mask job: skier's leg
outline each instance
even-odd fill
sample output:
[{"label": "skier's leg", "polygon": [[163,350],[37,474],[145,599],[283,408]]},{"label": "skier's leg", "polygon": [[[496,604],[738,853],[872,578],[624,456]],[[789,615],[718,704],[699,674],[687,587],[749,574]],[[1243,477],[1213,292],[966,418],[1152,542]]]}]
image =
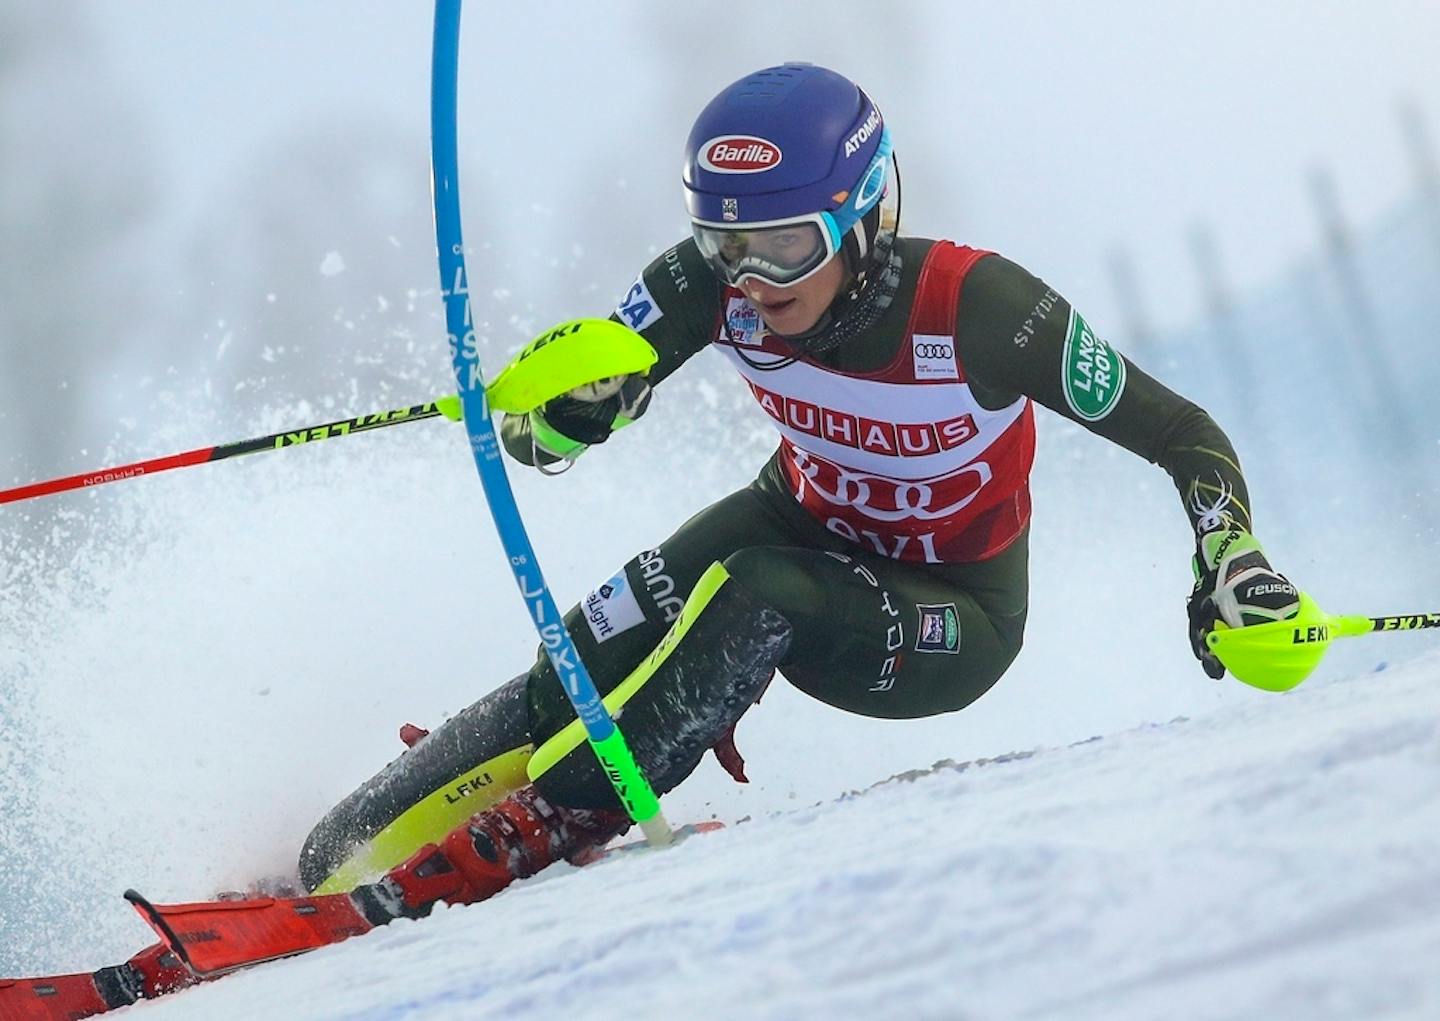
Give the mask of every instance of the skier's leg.
[{"label": "skier's leg", "polygon": [[[764,613],[793,631],[788,652],[777,664],[787,680],[810,695],[849,711],[877,717],[911,718],[958,710],[982,695],[1006,671],[1021,646],[1028,598],[1028,535],[1023,534],[997,557],[978,563],[934,565],[896,561],[865,552],[813,521],[788,493],[766,484],[761,482],[701,512],[655,550],[641,555],[584,603],[599,610],[585,622],[571,620],[584,661],[601,665],[597,682],[603,693],[614,689],[623,671],[655,646],[676,592],[690,591],[712,557],[724,557],[726,586],[701,608],[687,604],[685,616],[667,640],[675,644],[677,663],[647,679],[625,709],[626,738],[643,752],[648,776],[662,792],[678,784],[751,704],[745,664],[766,664]],[[618,808],[613,794],[581,738],[554,671],[543,660],[531,671],[531,733],[539,749],[529,772],[556,803],[589,808]],[[564,726],[570,728],[570,755],[553,767],[553,744]],[[690,603],[709,595],[703,583],[690,594]]]},{"label": "skier's leg", "polygon": [[[690,593],[710,566],[738,550],[753,546],[800,545],[804,540],[773,500],[753,486],[735,492],[695,514],[656,548],[635,555],[615,575],[595,588],[564,616],[580,656],[601,694],[607,694],[647,657],[679,617]],[[538,745],[576,718],[542,646],[530,671],[530,730]]]},{"label": "skier's leg", "polygon": [[[487,809],[529,782],[524,766],[538,744],[561,732],[575,716],[542,649],[529,674],[516,678],[446,722],[340,803],[313,829],[301,855],[301,878],[308,889],[346,890],[404,860],[420,845],[435,843],[474,813]],[[686,596],[711,563],[748,544],[794,541],[779,518],[751,488],[734,493],[694,516],[660,547],[640,554],[568,612],[565,621],[600,692],[607,694],[647,658],[678,617]],[[719,617],[736,612],[737,599],[724,591],[711,609],[703,633],[718,633]],[[695,694],[697,708],[708,713],[716,704],[737,698],[733,685]],[[572,766],[556,769],[549,782],[554,793],[566,796]],[[670,735],[688,748],[722,723]],[[631,736],[633,721],[645,715],[648,696],[633,703],[625,732]],[[607,798],[608,784],[602,783],[599,796],[578,800],[615,807]],[[667,744],[662,754],[680,755],[679,744]],[[676,662],[695,662],[689,651]],[[652,694],[661,686],[646,682]]]},{"label": "skier's leg", "polygon": [[[588,595],[565,619],[581,656],[603,696],[624,684],[624,734],[657,791],[669,791],[691,772],[707,749],[724,739],[772,677],[782,632],[789,626],[748,584],[730,576],[718,562],[745,548],[842,540],[816,526],[786,493],[780,500],[756,483],[698,512],[660,545],[631,559],[620,572]],[[618,809],[618,801],[584,742],[559,678],[542,650],[530,674],[530,731],[538,750],[529,770],[552,801],[575,807]],[[663,665],[655,662],[657,650],[669,658]]]},{"label": "skier's leg", "polygon": [[[1017,653],[1024,621],[1026,552],[1023,537],[1002,555],[983,564],[932,568],[861,555],[792,547],[746,547],[702,575],[672,630],[621,686],[626,739],[658,792],[676,786],[757,697],[778,663],[790,681],[809,694],[849,711],[882,717],[918,717],[962,708],[990,687]],[[378,889],[392,914],[424,913],[438,899],[461,904],[489,897],[516,879],[609,839],[629,823],[574,723],[539,743],[530,771],[537,780],[392,870]]]},{"label": "skier's leg", "polygon": [[[702,577],[670,632],[614,692],[623,710],[626,739],[643,772],[659,794],[671,789],[692,772],[706,750],[723,737],[762,691],[789,645],[790,627],[778,613],[754,600],[717,562]],[[516,879],[606,842],[630,824],[577,723],[560,730],[538,748],[528,770],[536,780],[454,830],[437,844],[423,848],[366,893],[391,914],[422,914],[437,899],[464,904],[490,897]]]},{"label": "skier's leg", "polygon": [[[958,709],[986,691],[1018,652],[1025,612],[1027,551],[1023,537],[1001,556],[979,565],[935,567],[899,563],[857,552],[745,543],[743,539],[799,540],[853,550],[831,533],[777,525],[765,502],[749,489],[701,513],[656,550],[640,556],[572,613],[568,622],[601,692],[620,691],[627,740],[657,791],[665,792],[680,782],[758,696],[778,663],[801,690],[848,710],[874,716],[911,717]],[[490,896],[513,880],[607,840],[629,824],[583,739],[548,661],[540,661],[529,675],[530,733],[537,746],[529,771],[537,780],[391,870],[384,885],[393,912],[422,913],[437,899],[463,904]],[[702,575],[700,563],[718,553],[717,533],[735,549]],[[666,611],[674,592],[691,590],[671,622]]]},{"label": "skier's leg", "polygon": [[731,555],[724,564],[761,602],[782,614],[794,630],[788,654],[778,669],[791,684],[815,698],[851,712],[882,718],[915,718],[961,709],[985,693],[1006,670],[1020,649],[1026,612],[1028,551],[1025,534],[997,557],[973,564],[929,565],[900,562],[865,553],[789,548],[748,548]]},{"label": "skier's leg", "polygon": [[306,889],[327,892],[349,889],[409,857],[417,846],[436,840],[475,813],[489,807],[526,782],[525,765],[534,747],[529,737],[525,674],[518,676],[443,723],[328,812],[307,837],[299,860],[299,875]]}]

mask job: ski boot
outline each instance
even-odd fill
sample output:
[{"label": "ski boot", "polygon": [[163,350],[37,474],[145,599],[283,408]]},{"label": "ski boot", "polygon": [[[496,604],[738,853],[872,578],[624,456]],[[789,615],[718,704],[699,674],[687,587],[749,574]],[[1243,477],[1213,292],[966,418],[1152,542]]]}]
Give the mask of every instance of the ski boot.
[{"label": "ski boot", "polygon": [[108,1009],[132,1004],[139,1000],[147,1000],[194,985],[198,981],[172,952],[164,944],[156,944],[137,953],[124,964],[102,968],[91,974],[94,986]]},{"label": "ski boot", "polygon": [[451,905],[475,903],[495,895],[518,878],[529,877],[558,860],[583,861],[587,851],[603,845],[630,826],[629,817],[614,811],[570,808],[550,803],[533,785],[522,788],[450,832],[439,844],[426,845],[377,883],[362,887],[353,892],[368,918],[424,917],[439,900]]}]

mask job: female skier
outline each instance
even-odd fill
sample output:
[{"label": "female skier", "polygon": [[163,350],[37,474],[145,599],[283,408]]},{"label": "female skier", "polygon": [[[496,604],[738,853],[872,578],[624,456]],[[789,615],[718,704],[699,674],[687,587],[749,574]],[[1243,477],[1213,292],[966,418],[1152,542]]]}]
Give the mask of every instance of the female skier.
[{"label": "female skier", "polygon": [[[994,253],[898,233],[901,188],[890,133],[877,106],[841,74],[798,62],[759,71],[723,89],[701,113],[687,141],[683,183],[693,234],[645,268],[611,317],[646,337],[660,355],[651,371],[583,388],[502,424],[509,454],[542,470],[574,458],[643,414],[654,390],[698,351],[714,345],[730,360],[780,434],[779,446],[752,484],[706,508],[587,595],[565,620],[601,694],[620,690],[627,740],[658,793],[674,788],[712,747],[728,770],[744,779],[732,729],[777,670],[800,691],[853,714],[909,719],[960,710],[990,689],[1019,652],[1026,616],[1029,489],[1036,403],[1166,469],[1197,535],[1196,584],[1188,602],[1190,643],[1210,677],[1224,672],[1202,641],[1218,617],[1232,627],[1294,615],[1297,590],[1271,568],[1250,530],[1248,491],[1231,443],[1209,416],[1119,355],[1062,296],[1018,265]],[[412,749],[326,816],[305,844],[300,873],[308,888],[346,889],[389,869],[384,879],[357,890],[372,918],[425,913],[437,899],[459,904],[487,898],[517,878],[606,842],[629,823],[584,741],[554,669],[542,653],[535,664],[427,737],[411,731]]]}]

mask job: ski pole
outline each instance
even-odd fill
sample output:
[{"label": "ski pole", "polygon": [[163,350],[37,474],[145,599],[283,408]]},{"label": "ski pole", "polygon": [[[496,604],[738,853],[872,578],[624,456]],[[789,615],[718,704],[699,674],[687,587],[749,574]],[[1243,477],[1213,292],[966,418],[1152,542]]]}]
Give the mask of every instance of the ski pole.
[{"label": "ski pole", "polygon": [[[549,330],[534,339],[484,387],[490,408],[521,415],[572,389],[604,378],[647,370],[658,359],[655,351],[641,336],[608,322],[583,320]],[[443,396],[428,403],[275,433],[265,436],[107,468],[0,491],[0,504],[19,501],[267,450],[275,450],[439,416],[458,422],[463,418],[459,396]]]},{"label": "ski pole", "polygon": [[[541,641],[586,732],[587,737],[622,806],[653,845],[669,844],[674,838],[654,792],[638,766],[622,734],[610,716],[567,631],[541,571],[502,462],[480,366],[478,344],[473,325],[465,265],[460,212],[457,141],[458,58],[461,0],[436,0],[432,62],[432,186],[441,292],[444,299],[451,357],[471,449],[504,550]],[[600,319],[577,323],[577,328],[596,335],[625,330],[618,324]]]},{"label": "ski pole", "polygon": [[447,395],[428,403],[316,425],[282,431],[264,436],[116,466],[0,491],[0,504],[23,501],[41,496],[79,489],[253,453],[286,448],[443,415],[455,422],[461,418],[459,397]]},{"label": "ski pole", "polygon": [[1347,637],[1375,632],[1401,631],[1423,629],[1440,628],[1440,613],[1394,615],[1378,617],[1344,616],[1337,618],[1342,631],[1341,637]]},{"label": "ski pole", "polygon": [[1309,594],[1301,592],[1299,610],[1294,618],[1232,629],[1219,622],[1206,638],[1207,645],[1236,678],[1255,687],[1272,691],[1286,691],[1296,686],[1313,672],[1333,640],[1380,632],[1393,632],[1440,628],[1440,613],[1424,613],[1371,617],[1360,615],[1332,615],[1324,612]]}]

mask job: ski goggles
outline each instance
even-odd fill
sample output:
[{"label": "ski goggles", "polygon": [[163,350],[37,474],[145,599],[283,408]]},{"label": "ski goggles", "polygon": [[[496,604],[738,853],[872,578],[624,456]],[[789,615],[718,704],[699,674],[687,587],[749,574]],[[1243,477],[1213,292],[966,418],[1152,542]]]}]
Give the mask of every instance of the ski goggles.
[{"label": "ski goggles", "polygon": [[875,206],[888,202],[894,215],[898,215],[898,180],[889,133],[885,128],[875,154],[853,191],[845,195],[838,209],[782,219],[748,223],[722,222],[692,219],[692,227],[699,250],[723,281],[734,286],[749,275],[778,286],[794,286],[817,272],[841,250],[844,238]]},{"label": "ski goggles", "polygon": [[834,217],[827,211],[792,219],[739,225],[692,220],[694,236],[700,252],[725,282],[735,287],[745,277],[753,276],[777,286],[793,286],[815,274],[840,250],[842,236]]}]

